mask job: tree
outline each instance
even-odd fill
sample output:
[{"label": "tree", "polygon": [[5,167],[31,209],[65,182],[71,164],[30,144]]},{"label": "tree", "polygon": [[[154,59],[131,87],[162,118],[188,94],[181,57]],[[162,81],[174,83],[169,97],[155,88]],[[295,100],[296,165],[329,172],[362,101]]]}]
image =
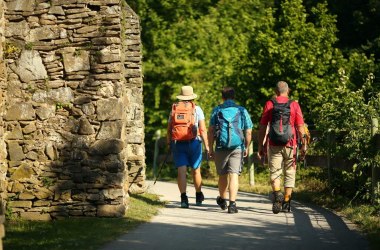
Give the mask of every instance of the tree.
[{"label": "tree", "polygon": [[335,97],[334,91],[341,84],[339,71],[343,70],[350,79],[345,83],[348,89],[356,90],[360,88],[367,74],[378,70],[373,58],[359,52],[344,54],[337,46],[336,16],[330,14],[326,2],[310,6],[307,10],[301,0],[264,1],[258,0],[199,0],[195,1],[175,0],[154,1],[150,0],[131,1],[141,18],[144,48],[144,87],[145,121],[148,145],[156,129],[165,130],[171,105],[182,85],[189,84],[193,86],[196,93],[201,97],[197,101],[205,111],[206,121],[212,107],[221,102],[220,91],[223,85],[233,86],[237,91],[237,100],[248,109],[254,121],[258,121],[264,102],[273,95],[272,88],[278,80],[286,80],[292,89],[292,98],[300,102],[308,123],[315,123],[312,111],[321,104]]},{"label": "tree", "polygon": [[[371,175],[370,171],[372,164],[379,164],[379,154],[373,146],[371,131],[371,118],[380,118],[380,95],[379,91],[375,91],[374,80],[374,74],[369,74],[365,83],[361,88],[355,91],[350,90],[347,86],[349,78],[342,69],[340,72],[341,80],[341,85],[335,89],[335,93],[328,102],[324,102],[320,107],[316,108],[314,114],[318,120],[318,128],[322,133],[321,142],[320,146],[325,150],[329,149],[332,154],[354,162],[352,168],[348,170],[343,170],[339,176],[335,176],[336,181],[332,183],[332,189],[353,199],[355,198],[368,201],[370,197],[371,184],[370,179]],[[326,143],[325,139],[329,134],[333,135],[337,138],[334,145]],[[319,96],[318,101],[323,97]],[[343,186],[339,185],[344,182]]]}]

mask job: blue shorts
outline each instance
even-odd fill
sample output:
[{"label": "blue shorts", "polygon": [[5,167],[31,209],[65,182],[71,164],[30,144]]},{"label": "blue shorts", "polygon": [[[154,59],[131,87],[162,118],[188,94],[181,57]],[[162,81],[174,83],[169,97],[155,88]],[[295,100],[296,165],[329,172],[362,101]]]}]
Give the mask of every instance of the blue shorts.
[{"label": "blue shorts", "polygon": [[202,159],[202,143],[200,140],[196,139],[195,140],[178,142],[172,142],[171,145],[173,156],[174,163],[176,168],[183,166],[192,167],[190,168],[196,169],[200,167]]}]

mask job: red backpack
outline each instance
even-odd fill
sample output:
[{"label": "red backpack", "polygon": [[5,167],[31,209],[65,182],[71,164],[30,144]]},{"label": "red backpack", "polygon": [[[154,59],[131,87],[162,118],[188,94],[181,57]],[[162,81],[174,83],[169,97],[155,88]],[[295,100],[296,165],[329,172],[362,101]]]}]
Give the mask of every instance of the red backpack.
[{"label": "red backpack", "polygon": [[171,140],[178,141],[185,141],[194,139],[197,135],[197,127],[195,123],[195,118],[196,114],[194,102],[179,101],[181,102],[175,103],[172,105],[171,120]]}]

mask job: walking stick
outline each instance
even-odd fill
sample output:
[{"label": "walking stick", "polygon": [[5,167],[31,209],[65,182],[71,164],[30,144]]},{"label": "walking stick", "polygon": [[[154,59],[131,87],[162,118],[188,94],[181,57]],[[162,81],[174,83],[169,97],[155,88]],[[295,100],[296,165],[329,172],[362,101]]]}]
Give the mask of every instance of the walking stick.
[{"label": "walking stick", "polygon": [[155,185],[156,182],[159,177],[160,174],[163,167],[166,163],[171,152],[171,150],[169,149],[167,154],[166,154],[165,158],[160,167],[157,175],[153,185]]}]

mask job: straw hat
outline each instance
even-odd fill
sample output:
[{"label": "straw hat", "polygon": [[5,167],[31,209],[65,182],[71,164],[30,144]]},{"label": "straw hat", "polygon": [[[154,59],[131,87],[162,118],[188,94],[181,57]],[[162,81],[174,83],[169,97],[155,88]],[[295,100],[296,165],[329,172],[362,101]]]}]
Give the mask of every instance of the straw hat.
[{"label": "straw hat", "polygon": [[181,94],[179,95],[177,95],[177,99],[182,100],[192,100],[198,97],[197,96],[193,91],[193,88],[190,86],[182,86],[181,89]]}]

